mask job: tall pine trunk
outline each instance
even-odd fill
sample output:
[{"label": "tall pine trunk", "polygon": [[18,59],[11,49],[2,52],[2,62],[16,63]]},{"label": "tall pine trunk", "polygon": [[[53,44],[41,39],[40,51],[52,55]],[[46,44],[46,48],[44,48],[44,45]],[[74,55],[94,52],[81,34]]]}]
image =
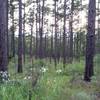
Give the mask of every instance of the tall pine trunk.
[{"label": "tall pine trunk", "polygon": [[66,45],[66,0],[64,0],[64,23],[63,30],[64,28],[63,35],[63,68],[65,68],[66,60],[66,55],[65,51]]},{"label": "tall pine trunk", "polygon": [[96,0],[89,0],[89,6],[88,10],[89,8],[88,15],[88,20],[87,33],[87,38],[86,36],[87,40],[86,44],[87,42],[86,47],[86,62],[85,69],[84,80],[86,81],[90,81],[91,80],[91,76],[93,76],[94,72],[93,65],[94,67],[93,62],[95,50],[95,24],[96,10]]},{"label": "tall pine trunk", "polygon": [[50,48],[50,63],[51,63],[53,56],[53,25],[51,25],[52,29],[51,39]]},{"label": "tall pine trunk", "polygon": [[22,50],[23,52],[22,45],[22,0],[19,0],[19,31],[18,44],[18,73],[21,73],[22,71],[22,62],[23,62],[22,60],[23,56],[22,58],[23,55]]},{"label": "tall pine trunk", "polygon": [[57,0],[55,0],[55,5],[54,3],[55,7],[55,45],[54,58],[55,64],[55,68],[56,70],[57,62]]},{"label": "tall pine trunk", "polygon": [[24,12],[23,25],[23,60],[25,65],[25,63],[26,53],[25,55],[26,51],[26,46],[25,33],[25,18],[26,16],[25,9],[26,11],[25,6],[25,0],[24,3]]},{"label": "tall pine trunk", "polygon": [[69,22],[70,26],[70,50],[69,55],[70,59],[70,63],[72,63],[73,59],[73,17],[74,5],[74,0],[72,0],[71,3],[71,9],[70,20],[70,24]]},{"label": "tall pine trunk", "polygon": [[33,25],[31,25],[31,30],[30,43],[30,59],[32,63],[33,53],[33,45],[32,47],[33,43]]},{"label": "tall pine trunk", "polygon": [[100,1],[98,0],[98,26],[97,39],[97,44],[98,42],[97,47],[97,53],[100,53],[100,22],[99,24],[100,20]]},{"label": "tall pine trunk", "polygon": [[15,31],[14,18],[15,6],[13,4],[14,0],[10,0],[10,8],[11,22],[12,23],[11,30],[11,49],[10,58],[15,57]]},{"label": "tall pine trunk", "polygon": [[43,51],[43,32],[44,22],[43,24],[44,18],[44,2],[45,4],[44,0],[43,0],[42,11],[42,17],[40,30],[40,48],[39,53],[40,59],[43,58],[43,54],[44,56]]},{"label": "tall pine trunk", "polygon": [[36,43],[35,52],[35,56],[36,60],[38,56],[38,30],[37,19],[38,17],[36,13]]},{"label": "tall pine trunk", "polygon": [[0,0],[0,71],[7,71],[7,33],[8,35],[7,31],[8,33],[7,29],[8,25],[7,27],[8,24],[7,23],[8,19],[7,21],[8,17],[7,19],[8,13],[7,8],[8,10],[7,6],[8,8],[7,2],[9,1],[5,0]]}]

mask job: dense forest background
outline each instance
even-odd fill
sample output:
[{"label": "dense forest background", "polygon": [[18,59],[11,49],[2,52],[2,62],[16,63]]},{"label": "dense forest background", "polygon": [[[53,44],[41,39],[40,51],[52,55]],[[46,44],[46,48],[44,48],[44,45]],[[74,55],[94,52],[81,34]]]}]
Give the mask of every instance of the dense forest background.
[{"label": "dense forest background", "polygon": [[100,100],[100,67],[99,69],[100,63],[100,0],[0,0],[0,100]]}]

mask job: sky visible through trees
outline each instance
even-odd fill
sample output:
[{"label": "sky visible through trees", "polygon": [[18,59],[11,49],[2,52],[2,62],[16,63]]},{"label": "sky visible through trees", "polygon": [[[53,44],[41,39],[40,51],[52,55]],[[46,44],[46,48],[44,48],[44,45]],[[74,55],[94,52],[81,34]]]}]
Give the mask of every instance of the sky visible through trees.
[{"label": "sky visible through trees", "polygon": [[[80,26],[84,26],[85,25],[87,20],[86,19],[86,11],[85,10],[80,12],[79,13],[80,22],[77,26],[75,25],[73,26],[77,29],[79,29]],[[44,17],[47,19],[48,19],[49,28],[50,28],[50,24],[52,24],[54,19],[52,16],[52,12]],[[49,8],[53,10],[54,8],[53,4],[55,3],[51,0],[47,0],[45,6],[51,7]],[[31,3],[28,7],[26,7],[25,13],[28,14],[29,13],[29,9],[33,7],[31,6],[33,6],[35,5]],[[26,32],[30,33],[30,29],[28,24],[26,22]],[[18,10],[15,10],[15,14],[13,15],[15,15],[15,19],[18,19]],[[88,0],[83,0],[82,3],[84,5],[88,4]],[[59,1],[61,0],[59,0],[58,6],[59,4],[59,6],[63,4],[63,0]],[[25,2],[27,2],[27,0],[23,0],[23,4]],[[9,19],[9,25],[11,25],[11,21]],[[18,35],[18,31],[16,29],[16,35]],[[17,4],[16,0],[14,3]],[[44,26],[44,31],[46,29]],[[33,11],[36,13],[36,10]],[[35,33],[35,28],[34,31]],[[60,12],[62,12],[61,10]],[[71,2],[71,1],[70,0],[70,2]],[[42,6],[42,3],[41,4]],[[35,8],[35,7],[34,6],[34,8]],[[34,24],[35,24],[35,23],[34,22]],[[63,23],[62,24],[63,26]],[[67,26],[68,28],[68,25]],[[60,25],[60,27],[61,27],[61,26]]]}]

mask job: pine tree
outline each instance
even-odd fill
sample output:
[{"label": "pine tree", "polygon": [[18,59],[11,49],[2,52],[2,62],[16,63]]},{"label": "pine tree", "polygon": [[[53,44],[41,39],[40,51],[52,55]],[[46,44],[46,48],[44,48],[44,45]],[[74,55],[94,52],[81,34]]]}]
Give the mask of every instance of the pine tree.
[{"label": "pine tree", "polygon": [[22,71],[22,66],[23,58],[22,60],[23,56],[22,58],[23,54],[22,50],[23,52],[22,43],[22,0],[19,0],[19,31],[18,44],[18,71],[20,74],[23,70]]},{"label": "pine tree", "polygon": [[4,71],[3,72],[7,71],[7,36],[8,32],[7,34],[8,30],[7,32],[8,28],[7,30],[8,26],[7,27],[8,23],[7,25],[8,21],[8,17],[7,19],[8,13],[8,8],[6,7],[8,7],[7,3],[8,5],[8,0],[0,0],[0,71]]},{"label": "pine tree", "polygon": [[93,63],[95,51],[95,24],[96,10],[96,0],[89,0],[88,16],[88,20],[87,33],[87,38],[86,36],[87,41],[86,44],[87,42],[86,47],[86,62],[85,69],[84,80],[86,81],[90,81],[91,80],[91,76],[93,76],[94,72],[94,68],[93,70],[94,65],[93,64],[95,63]]}]

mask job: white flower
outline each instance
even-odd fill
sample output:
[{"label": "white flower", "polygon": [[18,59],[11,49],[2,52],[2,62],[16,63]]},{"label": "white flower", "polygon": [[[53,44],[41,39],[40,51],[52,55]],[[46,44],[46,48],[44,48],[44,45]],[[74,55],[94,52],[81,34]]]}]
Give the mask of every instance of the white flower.
[{"label": "white flower", "polygon": [[63,71],[60,69],[55,71],[57,72],[55,73],[61,73]]},{"label": "white flower", "polygon": [[42,67],[40,71],[44,73],[45,72],[49,69],[46,69],[48,68]]},{"label": "white flower", "polygon": [[9,76],[7,71],[2,72],[4,71],[0,71],[1,82],[2,81],[4,81],[5,82],[9,80]]},{"label": "white flower", "polygon": [[31,79],[31,76],[28,76],[27,79]]}]

